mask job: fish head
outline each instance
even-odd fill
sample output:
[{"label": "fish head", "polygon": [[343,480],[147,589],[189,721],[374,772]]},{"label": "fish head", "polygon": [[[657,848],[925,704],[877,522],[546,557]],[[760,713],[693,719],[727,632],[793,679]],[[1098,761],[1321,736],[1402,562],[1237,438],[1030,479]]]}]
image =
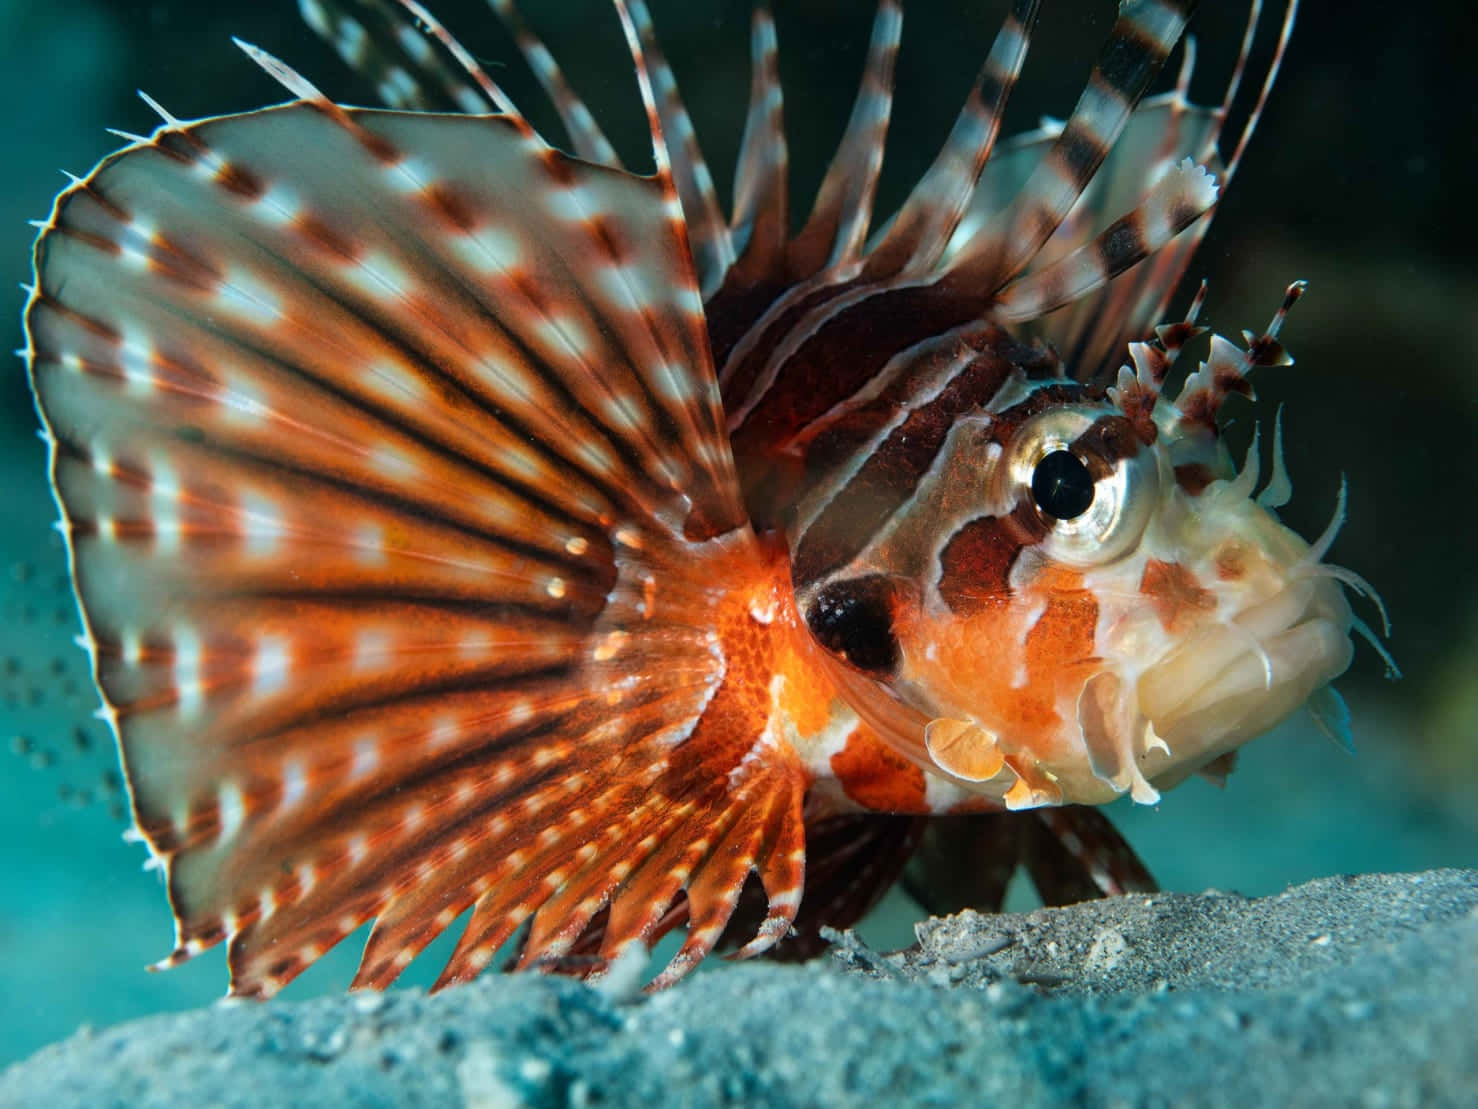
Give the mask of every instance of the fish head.
[{"label": "fish head", "polygon": [[[1175,402],[1161,396],[1154,374],[1124,370],[1112,388],[1023,380],[997,411],[974,412],[956,423],[932,475],[907,511],[914,519],[891,521],[863,559],[812,597],[811,624],[834,655],[848,618],[870,613],[873,651],[848,654],[851,670],[872,668],[870,684],[851,677],[846,687],[862,716],[914,762],[1013,808],[1107,802],[1125,793],[1146,804],[1198,769],[1215,773],[1231,752],[1291,714],[1348,668],[1356,624],[1343,585],[1365,591],[1360,578],[1322,560],[1343,518],[1343,499],[1327,532],[1311,544],[1280,521],[1275,508],[1288,498],[1280,435],[1273,475],[1260,495],[1257,441],[1239,470],[1213,419],[1227,392],[1240,392],[1229,367],[1245,373],[1247,355],[1217,338],[1211,359],[1189,378]],[[1163,353],[1142,346],[1135,357],[1163,374]],[[1219,396],[1201,395],[1220,372]]]}]

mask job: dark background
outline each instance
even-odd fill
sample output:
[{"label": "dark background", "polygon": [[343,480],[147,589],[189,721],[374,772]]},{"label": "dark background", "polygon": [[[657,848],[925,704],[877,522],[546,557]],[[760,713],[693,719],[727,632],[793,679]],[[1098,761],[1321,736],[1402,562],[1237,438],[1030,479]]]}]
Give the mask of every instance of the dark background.
[{"label": "dark background", "polygon": [[[1260,420],[1282,401],[1295,496],[1283,516],[1307,536],[1324,527],[1342,471],[1350,481],[1350,518],[1333,554],[1379,588],[1393,616],[1391,647],[1406,676],[1391,684],[1374,652],[1363,648],[1340,687],[1354,707],[1357,760],[1297,725],[1253,746],[1224,794],[1198,782],[1122,819],[1167,886],[1220,885],[1259,894],[1319,873],[1477,863],[1478,591],[1474,590],[1475,428],[1478,424],[1478,297],[1473,208],[1478,103],[1468,71],[1471,13],[1466,3],[1305,4],[1278,91],[1190,275],[1211,280],[1205,320],[1228,334],[1262,326],[1293,277],[1311,284],[1283,334],[1299,365],[1258,379]],[[0,1062],[73,1030],[79,1019],[106,1021],[213,997],[225,986],[219,958],[155,979],[136,968],[170,947],[162,895],[135,872],[141,851],[121,845],[108,811],[106,738],[86,718],[92,705],[58,575],[63,566],[20,364],[0,378],[0,653],[0,731],[18,755],[0,764]],[[46,5],[0,0],[0,140],[0,275],[26,281],[31,229],[63,182],[58,167],[81,173],[120,143],[103,128],[148,132],[157,120],[133,93],[141,86],[182,119],[246,109],[286,97],[229,44],[233,33],[280,55],[337,98],[367,104],[372,98],[299,23],[291,0],[56,0]],[[909,3],[879,212],[891,211],[939,147],[1007,6],[1000,0]],[[870,6],[841,0],[775,0],[796,196],[809,197],[846,119],[868,33]],[[729,181],[748,93],[748,4],[650,0],[655,21],[719,182]],[[603,0],[526,0],[524,6],[631,165],[645,166],[645,131],[617,19]],[[1069,111],[1115,13],[1111,0],[1047,1],[1007,131]],[[440,0],[432,6],[552,139],[561,133],[483,0]],[[1201,102],[1218,101],[1246,13],[1239,4],[1208,4],[1195,23],[1201,48],[1194,91]],[[1266,13],[1253,75],[1269,49],[1277,11]],[[293,992],[343,984],[343,963]],[[22,294],[14,293],[6,325],[17,348]],[[1234,437],[1249,435],[1254,409],[1241,409]]]}]

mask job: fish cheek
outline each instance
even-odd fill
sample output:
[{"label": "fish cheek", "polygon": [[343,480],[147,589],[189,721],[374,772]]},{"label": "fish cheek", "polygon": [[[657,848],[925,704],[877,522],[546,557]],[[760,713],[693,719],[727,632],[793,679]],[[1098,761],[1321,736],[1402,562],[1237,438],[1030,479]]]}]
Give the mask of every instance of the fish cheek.
[{"label": "fish cheek", "polygon": [[[999,516],[979,516],[965,523],[941,548],[937,566],[937,592],[949,615],[918,634],[929,646],[909,653],[914,669],[911,676],[949,711],[962,712],[1019,743],[1054,720],[1051,683],[1043,684],[1033,667],[1029,640],[1044,613],[1035,580],[1028,596],[1019,595],[1012,583],[1013,570],[1024,553],[1039,541],[1039,531],[1032,526],[1034,518],[1019,510]],[[903,636],[911,642],[907,628]]]},{"label": "fish cheek", "polygon": [[899,606],[904,600],[902,585],[894,578],[879,573],[860,577],[840,579],[824,586],[804,606],[805,620],[812,635],[819,644],[861,671],[877,677],[889,676],[896,672],[900,653],[895,625]]}]

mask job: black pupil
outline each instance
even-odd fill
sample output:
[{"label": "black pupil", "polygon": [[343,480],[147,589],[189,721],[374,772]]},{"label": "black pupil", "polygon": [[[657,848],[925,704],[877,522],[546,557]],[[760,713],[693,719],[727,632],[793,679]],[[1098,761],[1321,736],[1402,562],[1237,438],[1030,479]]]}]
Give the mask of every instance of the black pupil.
[{"label": "black pupil", "polygon": [[1057,450],[1046,455],[1036,466],[1032,480],[1032,496],[1043,513],[1060,520],[1074,519],[1087,511],[1094,499],[1095,483],[1084,463],[1068,450]]}]

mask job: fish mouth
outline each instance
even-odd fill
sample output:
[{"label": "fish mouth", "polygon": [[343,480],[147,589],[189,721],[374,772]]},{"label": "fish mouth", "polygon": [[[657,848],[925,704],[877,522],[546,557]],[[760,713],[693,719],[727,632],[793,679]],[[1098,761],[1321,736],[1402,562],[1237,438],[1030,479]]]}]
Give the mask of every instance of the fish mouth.
[{"label": "fish mouth", "polygon": [[1194,769],[1266,731],[1297,710],[1311,694],[1342,674],[1353,658],[1352,614],[1337,584],[1329,579],[1305,578],[1292,581],[1274,595],[1237,613],[1230,620],[1209,624],[1142,674],[1137,688],[1139,709],[1166,749],[1160,770]]}]

